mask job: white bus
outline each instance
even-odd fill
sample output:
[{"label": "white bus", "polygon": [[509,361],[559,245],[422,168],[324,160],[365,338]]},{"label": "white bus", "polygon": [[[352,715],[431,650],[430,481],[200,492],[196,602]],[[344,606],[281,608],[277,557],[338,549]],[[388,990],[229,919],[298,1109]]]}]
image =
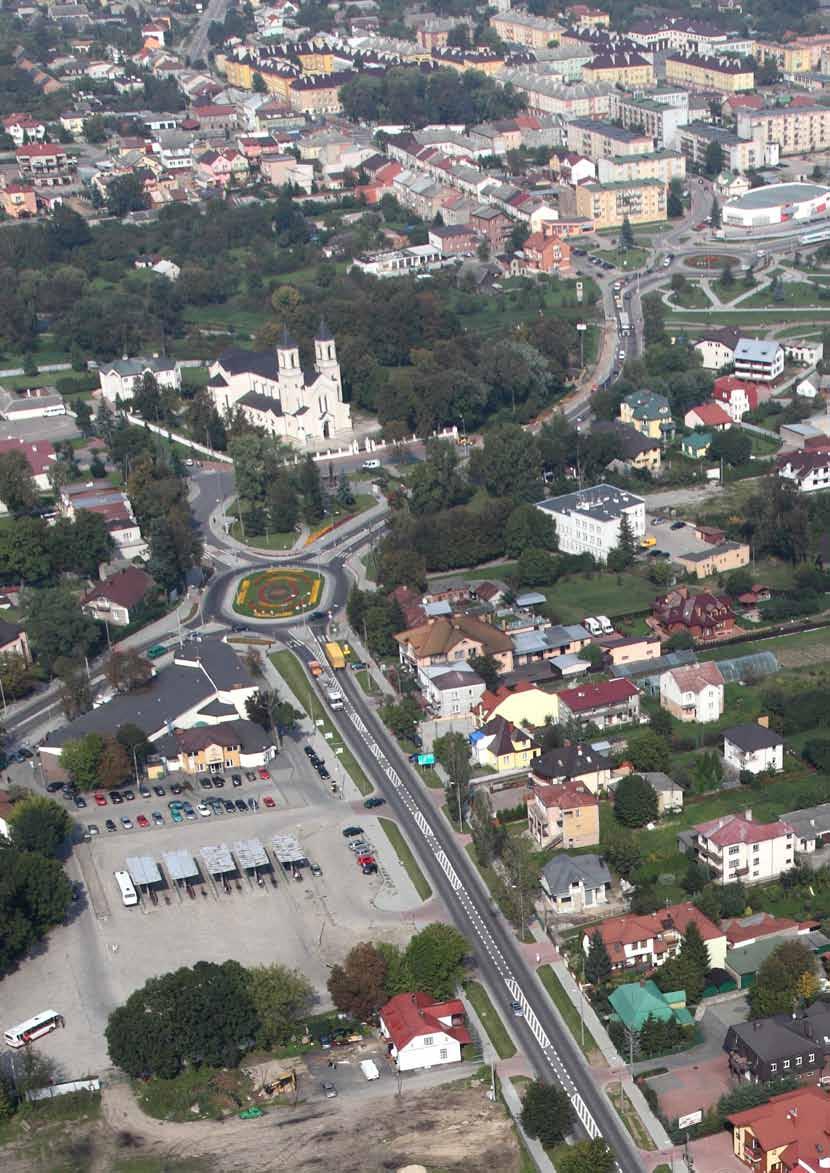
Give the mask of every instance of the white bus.
[{"label": "white bus", "polygon": [[4,1040],[9,1047],[19,1048],[40,1037],[64,1025],[64,1020],[61,1014],[51,1009],[42,1012],[14,1027],[10,1028],[4,1032]]},{"label": "white bus", "polygon": [[114,872],[115,880],[119,888],[123,904],[128,907],[138,904],[138,897],[130,876],[127,871],[123,870]]}]

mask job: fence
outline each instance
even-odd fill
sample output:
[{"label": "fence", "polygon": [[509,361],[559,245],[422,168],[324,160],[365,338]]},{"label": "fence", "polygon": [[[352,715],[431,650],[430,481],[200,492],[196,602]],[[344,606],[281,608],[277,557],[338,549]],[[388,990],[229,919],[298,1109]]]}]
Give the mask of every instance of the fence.
[{"label": "fence", "polygon": [[99,1078],[94,1079],[73,1081],[53,1085],[43,1088],[30,1091],[25,1094],[30,1102],[36,1102],[51,1099],[59,1096],[81,1091],[92,1092],[98,1092],[102,1089]]}]

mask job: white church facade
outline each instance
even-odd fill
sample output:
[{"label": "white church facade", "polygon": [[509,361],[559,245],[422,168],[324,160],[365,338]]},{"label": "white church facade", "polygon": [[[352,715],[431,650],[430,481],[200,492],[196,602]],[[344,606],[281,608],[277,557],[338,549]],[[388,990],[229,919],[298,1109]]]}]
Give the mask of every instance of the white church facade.
[{"label": "white church facade", "polygon": [[322,321],[314,341],[315,367],[302,369],[298,345],[285,330],[275,352],[257,352],[228,347],[211,365],[208,389],[220,415],[240,408],[251,424],[281,438],[304,444],[307,439],[325,439],[352,431],[351,408],[343,400],[340,366],[337,359],[335,340]]}]

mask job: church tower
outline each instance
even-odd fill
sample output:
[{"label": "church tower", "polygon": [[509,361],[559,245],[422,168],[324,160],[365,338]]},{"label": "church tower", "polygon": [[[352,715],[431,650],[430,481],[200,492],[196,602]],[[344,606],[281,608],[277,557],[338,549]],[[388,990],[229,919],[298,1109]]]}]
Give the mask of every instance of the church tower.
[{"label": "church tower", "polygon": [[336,397],[338,401],[342,401],[342,392],[340,368],[336,353],[336,347],[334,337],[322,318],[315,339],[315,368],[319,375],[328,377],[334,384],[337,392]]},{"label": "church tower", "polygon": [[282,337],[277,347],[277,378],[282,409],[285,414],[292,414],[304,405],[303,400],[304,377],[300,363],[299,348],[296,342],[290,335],[286,327],[284,327]]}]

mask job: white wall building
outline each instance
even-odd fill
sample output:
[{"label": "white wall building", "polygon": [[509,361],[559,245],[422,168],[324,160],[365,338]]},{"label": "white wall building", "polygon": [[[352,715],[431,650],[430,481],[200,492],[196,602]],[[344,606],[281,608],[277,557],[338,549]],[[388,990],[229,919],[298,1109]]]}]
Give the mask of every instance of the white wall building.
[{"label": "white wall building", "polygon": [[559,548],[564,553],[574,554],[589,553],[599,562],[607,562],[608,554],[618,545],[621,520],[626,515],[635,541],[645,534],[645,504],[644,499],[605,483],[569,494],[537,502],[536,507],[553,518],[556,526]]},{"label": "white wall building", "polygon": [[755,823],[752,819],[752,812],[748,810],[742,815],[726,815],[693,828],[693,845],[697,860],[709,868],[715,882],[723,885],[739,881],[745,884],[758,883],[773,879],[793,867],[796,837],[791,826],[781,821],[768,824]]},{"label": "white wall building", "polygon": [[122,401],[131,401],[135,391],[141,383],[145,374],[152,374],[160,387],[180,391],[182,382],[180,371],[175,361],[155,357],[149,358],[138,357],[133,359],[125,358],[116,362],[100,366],[99,371],[100,387],[104,397],[110,404],[114,404],[119,397]]},{"label": "white wall building", "polygon": [[771,382],[783,374],[785,359],[784,349],[779,342],[740,338],[736,347],[734,355],[735,376],[758,382]]},{"label": "white wall building", "polygon": [[483,680],[465,660],[449,665],[430,665],[419,667],[418,676],[423,695],[432,715],[437,718],[467,717],[480,701],[486,687]]},{"label": "white wall building", "polygon": [[439,1004],[423,992],[398,994],[380,1009],[379,1016],[381,1033],[387,1041],[389,1055],[395,1062],[399,1071],[417,1070],[459,1061],[462,1057],[462,1046],[470,1042],[470,1036],[464,1024],[466,1016],[463,1003],[456,998]]},{"label": "white wall building", "polygon": [[663,673],[660,677],[660,699],[661,707],[683,722],[707,723],[718,720],[724,711],[724,682],[720,671],[714,661],[701,664],[682,666]]},{"label": "white wall building", "polygon": [[737,771],[744,770],[757,774],[767,771],[781,771],[783,767],[783,756],[784,740],[780,735],[760,724],[744,724],[724,731],[724,740],[723,751],[725,763]]}]

